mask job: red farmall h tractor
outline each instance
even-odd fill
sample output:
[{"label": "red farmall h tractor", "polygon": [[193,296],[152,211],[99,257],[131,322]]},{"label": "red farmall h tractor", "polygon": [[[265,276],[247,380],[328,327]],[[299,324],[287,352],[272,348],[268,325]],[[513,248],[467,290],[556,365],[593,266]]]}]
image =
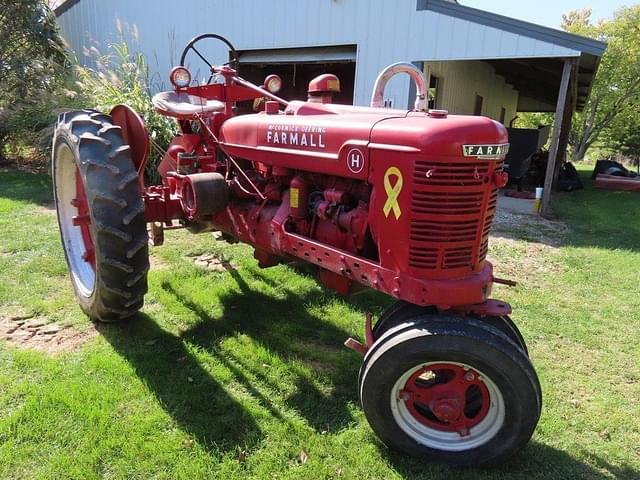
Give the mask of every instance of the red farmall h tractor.
[{"label": "red farmall h tractor", "polygon": [[[540,416],[541,388],[521,334],[509,317],[510,305],[490,298],[493,283],[508,282],[495,278],[485,255],[499,188],[507,183],[502,164],[509,145],[505,127],[489,118],[448,115],[446,111],[426,110],[423,74],[410,64],[394,64],[379,75],[369,108],[330,103],[332,94],[340,89],[337,77],[323,74],[309,83],[309,101],[287,101],[276,96],[282,80],[271,74],[261,88],[239,77],[237,53],[228,41],[211,33],[191,40],[183,52],[181,64],[169,73],[174,90],[156,94],[152,103],[161,114],[176,118],[180,131],[168,148],[158,168],[163,183],[145,186],[143,174],[149,150],[149,136],[139,116],[126,106],[118,106],[108,115],[93,111],[68,112],[59,116],[53,147],[53,175],[59,225],[71,277],[80,306],[92,319],[110,322],[132,317],[142,306],[147,287],[148,243],[162,244],[163,229],[183,227],[195,233],[219,231],[225,238],[251,244],[261,268],[296,260],[316,265],[321,283],[345,295],[357,283],[398,299],[372,326],[370,316],[365,323],[364,344],[349,338],[345,344],[364,355],[358,381],[359,398],[370,425],[387,446],[421,457],[459,465],[489,465],[499,463],[528,443]],[[382,109],[384,85],[398,72],[408,73],[416,83],[417,97],[414,110]],[[216,67],[201,54],[201,41],[222,40],[229,48],[231,61]],[[194,85],[184,63],[190,51],[208,64],[209,81]],[[239,101],[262,105],[260,113],[236,115]]]}]

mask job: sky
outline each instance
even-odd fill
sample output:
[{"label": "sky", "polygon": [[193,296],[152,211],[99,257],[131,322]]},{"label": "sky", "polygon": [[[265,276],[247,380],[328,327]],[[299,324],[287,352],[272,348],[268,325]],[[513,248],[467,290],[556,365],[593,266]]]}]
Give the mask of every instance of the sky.
[{"label": "sky", "polygon": [[638,2],[628,1],[608,0],[493,0],[459,0],[459,4],[507,16],[554,28],[560,28],[562,14],[570,11],[588,7],[592,8],[592,22],[602,18],[611,18],[614,11],[625,5],[633,5]]}]

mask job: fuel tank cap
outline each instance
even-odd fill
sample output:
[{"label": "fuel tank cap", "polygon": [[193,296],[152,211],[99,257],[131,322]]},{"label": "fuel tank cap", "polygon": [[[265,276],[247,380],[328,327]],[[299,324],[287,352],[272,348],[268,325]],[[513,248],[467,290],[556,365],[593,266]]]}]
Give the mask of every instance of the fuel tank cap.
[{"label": "fuel tank cap", "polygon": [[265,110],[266,114],[270,115],[274,115],[279,113],[279,103],[276,101],[266,101],[265,104]]},{"label": "fuel tank cap", "polygon": [[431,117],[436,118],[445,118],[449,115],[447,110],[435,109],[429,109],[427,114]]}]

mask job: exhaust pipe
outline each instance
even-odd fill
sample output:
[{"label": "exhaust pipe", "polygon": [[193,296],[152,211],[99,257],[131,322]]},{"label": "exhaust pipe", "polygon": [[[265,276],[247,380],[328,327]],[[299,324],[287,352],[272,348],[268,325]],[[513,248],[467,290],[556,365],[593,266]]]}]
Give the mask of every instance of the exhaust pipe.
[{"label": "exhaust pipe", "polygon": [[384,106],[384,90],[389,80],[398,73],[406,73],[412,78],[416,85],[416,99],[414,105],[414,111],[425,111],[427,107],[426,98],[426,83],[422,71],[412,64],[407,62],[399,62],[388,66],[380,73],[376,79],[371,100],[370,106],[380,108]]}]

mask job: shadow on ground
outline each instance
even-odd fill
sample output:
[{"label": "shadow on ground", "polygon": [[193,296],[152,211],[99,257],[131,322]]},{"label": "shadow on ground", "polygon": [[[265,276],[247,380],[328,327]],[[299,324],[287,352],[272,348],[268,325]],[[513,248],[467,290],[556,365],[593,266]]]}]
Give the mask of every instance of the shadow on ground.
[{"label": "shadow on ground", "polygon": [[[248,280],[275,283],[258,271],[238,271],[230,267],[228,271],[240,288],[240,292],[229,292],[219,298],[223,308],[222,316],[216,319],[187,296],[165,281],[161,287],[176,296],[182,304],[195,313],[201,321],[183,334],[183,338],[198,345],[213,354],[233,372],[237,380],[251,390],[251,383],[242,372],[246,369],[251,371],[251,362],[236,356],[232,363],[227,360],[228,352],[221,354],[217,348],[222,338],[241,333],[249,336],[255,343],[263,346],[283,359],[296,358],[312,370],[322,369],[334,387],[331,396],[327,397],[312,384],[306,375],[296,373],[295,385],[297,393],[286,399],[286,404],[304,417],[310,426],[317,430],[337,431],[353,420],[347,408],[347,403],[357,401],[355,382],[359,365],[358,355],[342,346],[349,333],[308,312],[308,304],[321,304],[327,301],[327,294],[318,288],[302,295],[286,288],[284,298],[275,298],[250,288]],[[265,381],[269,381],[261,370],[253,368],[252,374]],[[237,362],[243,366],[240,370],[232,364]],[[324,406],[320,411],[318,405]]]},{"label": "shadow on ground", "polygon": [[[240,446],[247,448],[258,444],[264,435],[254,417],[215,380],[187,346],[187,342],[199,346],[227,367],[237,382],[243,385],[256,401],[278,420],[285,421],[279,408],[262,394],[247,373],[266,385],[271,381],[251,361],[220,349],[220,340],[239,333],[247,335],[284,359],[294,358],[314,369],[330,361],[334,365],[323,370],[334,387],[330,396],[325,395],[304,375],[295,372],[296,393],[285,400],[287,406],[297,411],[316,430],[340,431],[354,421],[346,405],[357,402],[356,386],[359,357],[340,346],[349,333],[308,312],[305,305],[326,301],[327,294],[318,289],[302,295],[288,289],[284,298],[275,298],[251,289],[246,279],[249,274],[266,283],[275,283],[258,272],[238,272],[229,268],[241,291],[222,296],[223,313],[215,318],[185,292],[166,281],[161,287],[197,315],[199,322],[180,336],[167,332],[150,315],[140,314],[132,321],[122,325],[100,325],[99,330],[116,351],[130,363],[167,412],[185,432],[189,433],[205,448],[212,452],[231,451]],[[580,462],[565,452],[534,441],[506,465],[490,470],[454,470],[444,466],[423,463],[380,447],[381,453],[391,467],[404,478],[437,478],[582,479],[639,479],[640,472],[628,466],[616,466],[589,451],[582,455],[588,462]],[[604,192],[591,190],[587,181],[587,190],[557,196],[557,209],[563,218],[570,219],[571,233],[562,244],[640,250],[640,224],[637,206],[638,194],[626,192]],[[0,176],[7,188],[0,196],[42,205],[51,202],[51,186],[48,176],[3,171]],[[350,300],[363,311],[378,311],[389,302],[385,296],[369,292]],[[533,240],[525,233],[510,230],[510,238]]]},{"label": "shadow on ground", "polygon": [[537,216],[498,211],[492,230],[492,236],[545,244],[553,247],[564,246],[601,248],[610,250],[621,249],[640,252],[640,210],[638,206],[640,194],[636,192],[620,192],[595,189],[589,172],[579,172],[585,188],[571,192],[554,192],[553,207],[555,219],[547,220]]},{"label": "shadow on ground", "polygon": [[[298,412],[314,430],[336,432],[354,422],[346,405],[357,402],[356,386],[359,356],[341,347],[347,332],[307,312],[304,305],[326,301],[327,293],[315,289],[303,296],[289,290],[283,298],[274,298],[251,289],[248,283],[255,280],[274,282],[255,271],[238,271],[228,268],[241,290],[222,297],[223,314],[215,318],[186,294],[166,281],[161,287],[197,315],[199,322],[180,336],[165,331],[150,316],[142,315],[128,325],[102,327],[102,333],[118,352],[131,363],[165,409],[185,431],[194,436],[202,446],[213,452],[230,451],[257,446],[264,435],[256,421],[243,406],[226,393],[224,386],[217,382],[185,346],[187,342],[207,352],[228,369],[236,382],[243,386],[255,401],[278,421],[287,422],[278,406],[261,392],[263,385],[278,388],[251,360],[219,348],[223,339],[242,333],[284,359],[295,359],[314,369],[325,362],[333,362],[333,367],[324,370],[335,388],[330,396],[323,395],[306,376],[295,371],[295,393],[283,401],[287,407]],[[617,467],[590,452],[583,455],[589,462],[582,462],[562,451],[533,441],[519,454],[502,466],[488,470],[456,469],[436,464],[428,464],[388,450],[375,439],[386,462],[402,477],[409,479],[493,479],[498,478],[521,479],[637,479],[640,473],[627,466]],[[365,295],[358,299],[359,307],[363,308],[382,300],[376,296],[369,298]]]},{"label": "shadow on ground", "polygon": [[155,396],[164,409],[184,431],[193,436],[201,445],[209,450],[219,449],[225,451],[232,449],[237,445],[252,445],[258,442],[261,437],[261,432],[255,421],[238,402],[228,395],[222,385],[215,381],[198,360],[187,349],[183,341],[178,337],[164,330],[151,317],[140,313],[136,318],[124,324],[99,326],[100,332],[120,355],[132,365],[136,373]]},{"label": "shadow on ground", "polygon": [[189,351],[185,344],[194,345],[211,355],[230,372],[258,404],[279,420],[286,421],[278,407],[255,386],[255,378],[264,385],[278,388],[252,360],[221,349],[221,342],[226,338],[242,333],[284,360],[294,358],[314,370],[321,369],[333,387],[331,395],[321,392],[305,374],[294,369],[288,370],[294,377],[295,393],[285,399],[285,405],[298,412],[316,431],[338,431],[354,421],[346,405],[357,402],[355,383],[359,366],[359,356],[341,345],[350,334],[305,311],[305,305],[326,299],[326,294],[317,288],[303,296],[289,290],[284,298],[277,299],[251,289],[244,277],[251,274],[261,281],[271,281],[256,272],[238,272],[230,267],[229,272],[240,286],[240,292],[220,297],[224,312],[218,317],[213,317],[178,287],[164,281],[161,287],[176,298],[181,304],[196,314],[200,321],[179,336],[163,330],[153,317],[143,314],[124,325],[109,325],[99,328],[114,349],[134,367],[138,375],[153,392],[163,407],[184,430],[192,435],[208,450],[225,451],[234,450],[237,445],[250,448],[263,437],[256,421],[241,404],[234,400]]},{"label": "shadow on ground", "polygon": [[545,445],[535,441],[531,441],[524,450],[505,463],[497,467],[485,469],[457,469],[445,466],[432,464],[425,464],[397,453],[389,451],[381,447],[383,455],[395,471],[404,478],[415,480],[424,479],[434,480],[449,479],[464,480],[468,479],[479,480],[485,479],[537,480],[609,480],[613,478],[620,480],[637,480],[640,476],[640,472],[628,466],[616,466],[598,456],[588,452],[583,453],[584,457],[589,459],[590,464],[575,459],[565,452]]},{"label": "shadow on ground", "polygon": [[40,174],[30,173],[14,170],[0,171],[0,181],[3,187],[0,191],[0,198],[4,198],[31,203],[43,206],[48,205],[53,201],[52,185],[50,176],[46,174]]},{"label": "shadow on ground", "polygon": [[571,233],[566,239],[566,245],[580,247],[593,247],[611,250],[623,249],[631,251],[640,252],[640,197],[639,192],[610,191],[593,188],[591,179],[585,173],[582,177],[586,189],[569,193],[558,193],[554,208],[557,215],[566,220],[570,228]]}]

